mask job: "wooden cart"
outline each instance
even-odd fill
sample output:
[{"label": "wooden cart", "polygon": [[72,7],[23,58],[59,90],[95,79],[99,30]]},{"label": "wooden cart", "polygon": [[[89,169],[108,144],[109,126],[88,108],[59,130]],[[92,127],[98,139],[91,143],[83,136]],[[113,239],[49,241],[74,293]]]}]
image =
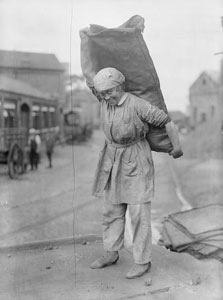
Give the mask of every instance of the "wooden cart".
[{"label": "wooden cart", "polygon": [[27,129],[23,128],[0,128],[0,164],[7,164],[8,166],[8,172],[9,176],[13,179],[18,177],[18,175],[23,173],[24,171],[24,150],[26,143],[27,145],[28,134]]}]

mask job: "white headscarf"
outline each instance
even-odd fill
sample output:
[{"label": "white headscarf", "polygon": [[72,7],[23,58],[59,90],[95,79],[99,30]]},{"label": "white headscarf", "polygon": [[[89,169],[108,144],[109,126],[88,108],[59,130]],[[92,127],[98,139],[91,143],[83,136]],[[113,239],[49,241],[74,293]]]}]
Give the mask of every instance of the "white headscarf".
[{"label": "white headscarf", "polygon": [[36,129],[32,128],[29,129],[29,134],[33,135],[36,134]]},{"label": "white headscarf", "polygon": [[114,68],[112,68],[108,67],[110,68],[105,68],[99,71],[96,75],[93,80],[94,88],[99,92],[110,89],[121,84],[125,81],[125,77],[124,76],[121,72]]}]

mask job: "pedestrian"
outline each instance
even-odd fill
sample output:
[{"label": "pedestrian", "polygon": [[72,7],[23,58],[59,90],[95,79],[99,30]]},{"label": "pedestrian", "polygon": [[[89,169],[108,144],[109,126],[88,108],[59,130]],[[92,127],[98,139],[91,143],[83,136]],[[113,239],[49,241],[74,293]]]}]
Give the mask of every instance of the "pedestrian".
[{"label": "pedestrian", "polygon": [[48,168],[52,168],[52,157],[54,148],[55,140],[54,136],[48,132],[46,138],[46,153],[48,160],[49,163]]},{"label": "pedestrian", "polygon": [[38,164],[40,163],[41,157],[41,143],[40,132],[39,130],[35,130],[35,139],[37,144],[37,148],[36,153],[37,151],[37,156]]},{"label": "pedestrian", "polygon": [[179,157],[183,154],[181,148],[176,127],[167,114],[145,100],[124,91],[124,85],[125,77],[121,72],[113,68],[106,68],[99,71],[93,79],[94,89],[99,98],[101,106],[101,117],[102,129],[105,135],[105,143],[101,152],[96,171],[93,188],[93,195],[100,196],[104,193],[102,229],[103,227],[103,243],[105,252],[103,256],[99,258],[91,264],[91,268],[96,269],[105,267],[113,264],[117,262],[119,258],[119,250],[123,247],[124,241],[125,219],[126,212],[128,207],[130,216],[133,217],[135,208],[139,206],[139,213],[137,217],[134,221],[135,225],[133,235],[133,252],[134,264],[125,277],[131,279],[141,276],[149,270],[151,266],[152,234],[151,233],[151,203],[154,193],[154,168],[150,145],[145,137],[149,129],[149,124],[160,127],[165,126],[168,135],[173,146],[173,150],[169,153],[175,158]]},{"label": "pedestrian", "polygon": [[36,140],[36,130],[33,128],[32,127],[29,131],[29,137],[28,141],[29,149],[30,162],[31,170],[38,169],[38,164],[39,160],[38,153],[38,144]]}]

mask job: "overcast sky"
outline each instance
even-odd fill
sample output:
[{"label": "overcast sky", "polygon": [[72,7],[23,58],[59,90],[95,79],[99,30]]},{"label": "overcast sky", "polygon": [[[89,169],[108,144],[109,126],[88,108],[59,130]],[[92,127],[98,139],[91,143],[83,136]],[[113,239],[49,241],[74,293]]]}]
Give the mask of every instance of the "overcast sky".
[{"label": "overcast sky", "polygon": [[0,49],[55,53],[60,61],[71,63],[72,73],[81,74],[80,59],[80,48],[79,29],[87,27],[92,23],[110,27],[117,27],[137,13],[145,18],[145,27],[144,37],[158,73],[166,103],[169,110],[181,110],[185,111],[188,103],[188,88],[203,70],[219,70],[221,55],[213,55],[223,50],[223,31],[220,18],[223,14],[223,0],[0,0]]}]

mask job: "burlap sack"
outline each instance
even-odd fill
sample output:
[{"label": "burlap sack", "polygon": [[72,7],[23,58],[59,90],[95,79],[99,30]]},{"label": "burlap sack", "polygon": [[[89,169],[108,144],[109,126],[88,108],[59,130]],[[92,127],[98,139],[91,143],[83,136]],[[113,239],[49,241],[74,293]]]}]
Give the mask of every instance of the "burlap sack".
[{"label": "burlap sack", "polygon": [[[125,23],[119,27],[110,29],[97,25],[90,25],[90,27],[80,30],[81,46],[81,65],[83,73],[90,88],[93,88],[93,78],[98,71],[106,67],[114,67],[123,73],[126,79],[125,86],[126,91],[142,98],[157,106],[167,113],[167,110],[161,90],[159,80],[152,60],[145,42],[141,33],[144,28],[144,19],[140,16],[134,16]],[[170,152],[172,146],[166,132],[165,127],[161,128],[150,126],[150,130],[147,136],[147,139],[153,151],[162,152]]]}]

